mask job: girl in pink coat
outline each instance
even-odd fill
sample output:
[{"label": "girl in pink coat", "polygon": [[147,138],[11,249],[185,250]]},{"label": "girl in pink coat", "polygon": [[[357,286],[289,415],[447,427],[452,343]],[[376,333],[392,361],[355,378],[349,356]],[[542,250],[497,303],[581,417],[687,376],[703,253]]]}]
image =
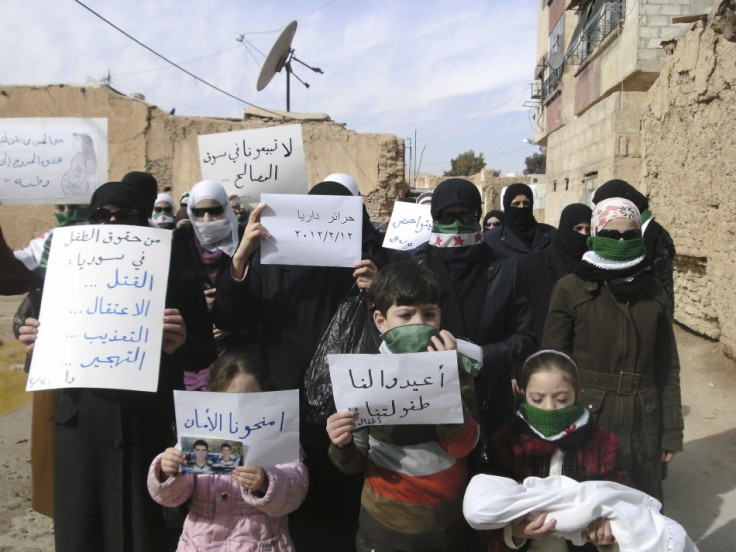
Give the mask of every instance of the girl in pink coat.
[{"label": "girl in pink coat", "polygon": [[[305,497],[308,486],[307,469],[302,462],[265,467],[237,466],[230,475],[197,475],[180,473],[180,466],[186,464],[186,455],[177,448],[168,448],[152,462],[148,477],[148,489],[153,499],[163,506],[175,507],[183,504],[192,497],[191,505],[176,552],[212,551],[231,552],[254,552],[259,551],[280,552],[293,551],[294,547],[288,531],[288,514],[297,509]],[[262,391],[265,379],[264,374],[256,362],[242,355],[226,355],[216,360],[209,377],[208,388],[212,391],[245,393]]]}]

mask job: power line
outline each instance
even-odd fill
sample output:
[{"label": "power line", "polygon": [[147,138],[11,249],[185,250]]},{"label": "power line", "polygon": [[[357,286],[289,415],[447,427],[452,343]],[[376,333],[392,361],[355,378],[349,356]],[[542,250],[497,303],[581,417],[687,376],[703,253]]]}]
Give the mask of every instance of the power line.
[{"label": "power line", "polygon": [[252,107],[260,109],[278,116],[285,116],[281,113],[277,113],[248,102],[208,82],[160,54],[125,31],[114,24],[87,6],[79,0],[73,0],[78,4],[103,21],[150,52],[198,81],[231,98]]},{"label": "power line", "polygon": [[448,128],[441,132],[428,137],[423,140],[427,141],[443,135],[459,128],[477,120],[491,113],[501,107],[509,103],[528,91],[526,85],[523,90],[499,104],[488,110],[453,127]]},{"label": "power line", "polygon": [[[240,48],[237,46],[229,48],[203,56],[185,61],[180,63],[183,65],[188,64],[218,56],[222,54]],[[128,72],[116,73],[117,76],[126,76],[145,73],[158,71],[171,68],[170,66],[162,66],[148,69],[144,69],[137,71]]]}]

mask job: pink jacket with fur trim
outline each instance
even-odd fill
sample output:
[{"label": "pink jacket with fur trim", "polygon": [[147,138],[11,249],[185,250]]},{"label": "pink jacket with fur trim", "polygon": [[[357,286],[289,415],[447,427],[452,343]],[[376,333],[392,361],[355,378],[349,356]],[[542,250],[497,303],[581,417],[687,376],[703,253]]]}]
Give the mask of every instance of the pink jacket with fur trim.
[{"label": "pink jacket with fur trim", "polygon": [[203,550],[225,552],[292,552],[294,547],[288,532],[287,515],[298,508],[304,499],[308,486],[308,473],[304,463],[284,464],[263,468],[269,481],[268,492],[260,499],[233,482],[232,476],[179,474],[164,481],[160,481],[161,469],[161,454],[155,458],[150,467],[148,477],[148,489],[153,499],[162,506],[174,507],[185,503],[189,498],[193,497],[190,511],[185,521],[177,552],[191,552]]}]

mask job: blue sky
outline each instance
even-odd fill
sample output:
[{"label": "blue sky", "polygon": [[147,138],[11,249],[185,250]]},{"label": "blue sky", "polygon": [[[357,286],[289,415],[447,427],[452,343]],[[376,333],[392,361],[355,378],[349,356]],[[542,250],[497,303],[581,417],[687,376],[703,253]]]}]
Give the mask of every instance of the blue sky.
[{"label": "blue sky", "polygon": [[[450,168],[450,160],[468,149],[484,155],[488,167],[521,174],[525,158],[539,149],[522,141],[533,136],[532,112],[522,104],[528,100],[535,62],[537,0],[455,0],[259,0],[82,0],[84,4],[152,49],[241,100],[268,109],[286,109],[286,73],[277,73],[264,91],[255,90],[263,61],[283,29],[294,19],[298,25],[292,44],[296,58],[325,72],[319,75],[293,61],[294,74],[311,85],[308,89],[291,77],[291,111],[328,113],[331,119],[359,132],[387,133],[411,139],[420,173],[440,174]],[[176,108],[176,115],[241,117],[245,104],[216,91],[166,63],[89,12],[74,0],[4,0],[0,29],[0,84],[81,84],[110,75],[112,86],[123,93],[142,93],[147,101],[167,111]]]}]

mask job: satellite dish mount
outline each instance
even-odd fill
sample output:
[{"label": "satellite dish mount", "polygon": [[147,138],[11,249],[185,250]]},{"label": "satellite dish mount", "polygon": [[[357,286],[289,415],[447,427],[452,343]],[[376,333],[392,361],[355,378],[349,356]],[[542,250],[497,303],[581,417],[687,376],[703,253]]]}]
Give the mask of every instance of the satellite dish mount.
[{"label": "satellite dish mount", "polygon": [[[262,67],[257,83],[257,90],[261,91],[267,86],[275,74],[286,68],[286,112],[290,111],[290,77],[293,73],[292,65],[292,61],[297,62],[309,69],[317,73],[324,74],[320,68],[310,66],[294,56],[294,50],[290,47],[297,27],[297,21],[292,21],[282,32],[269,53]],[[308,89],[310,85],[294,74],[295,78]]]}]

